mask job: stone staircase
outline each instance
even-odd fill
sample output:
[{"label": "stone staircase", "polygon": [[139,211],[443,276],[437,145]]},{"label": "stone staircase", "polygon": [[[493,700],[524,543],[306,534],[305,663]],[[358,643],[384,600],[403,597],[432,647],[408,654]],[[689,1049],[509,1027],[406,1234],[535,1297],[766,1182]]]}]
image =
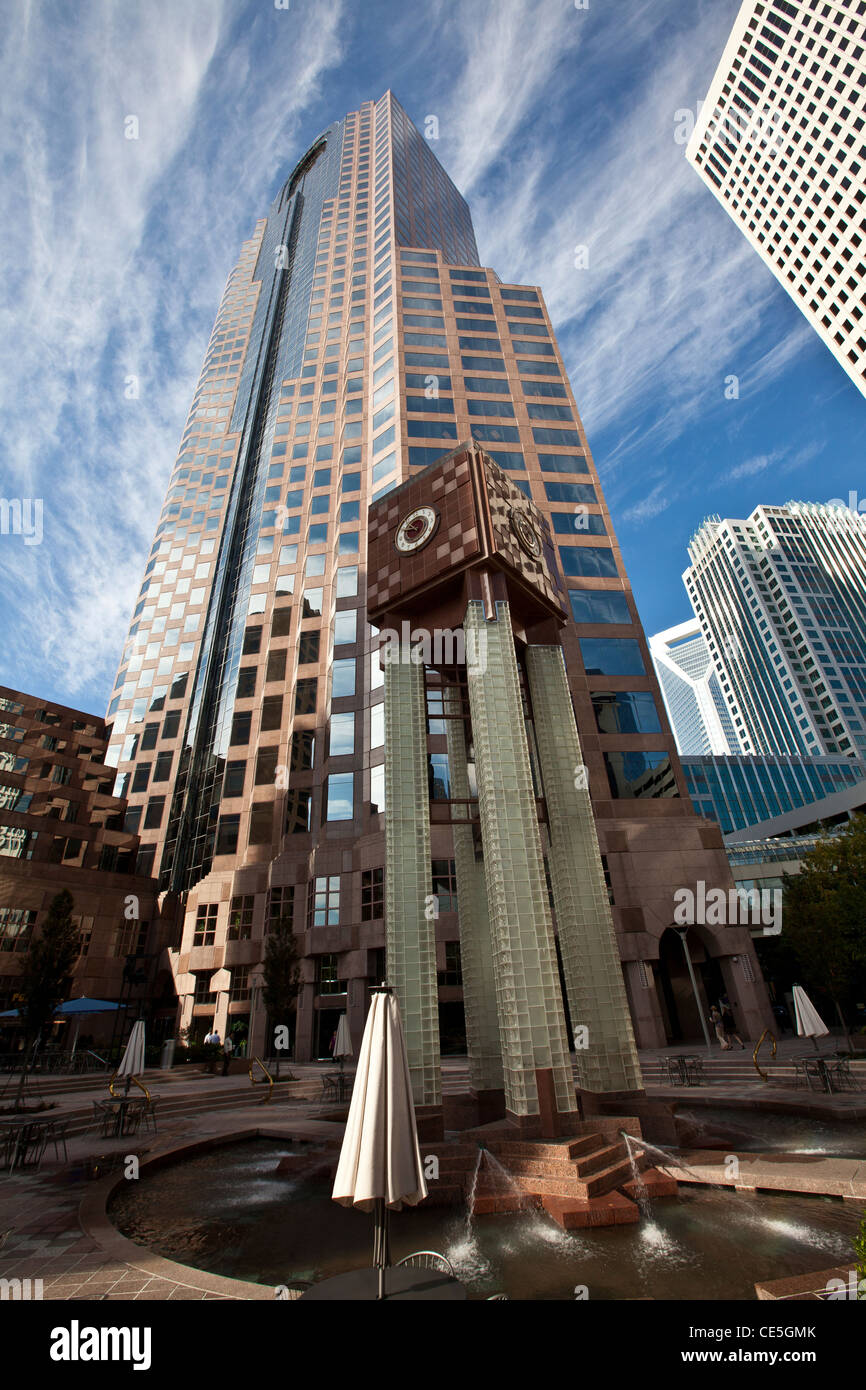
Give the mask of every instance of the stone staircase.
[{"label": "stone staircase", "polygon": [[[257,1106],[262,1120],[284,1120],[292,1116],[287,1103],[304,1101],[307,1105],[323,1098],[320,1077],[309,1077],[276,1085],[270,1103],[262,1105],[269,1089],[263,1084],[227,1087],[203,1075],[196,1079],[201,1084],[190,1090],[191,1074],[177,1076],[170,1072],[155,1071],[144,1075],[144,1081],[157,1103],[157,1122],[160,1129],[169,1122],[190,1120],[198,1116]],[[98,1147],[102,1137],[94,1126],[93,1102],[107,1095],[108,1075],[62,1078],[42,1078],[38,1088],[28,1093],[31,1099],[53,1104],[52,1117],[59,1121],[68,1121],[67,1139],[79,1138],[92,1129],[94,1144]],[[344,1114],[343,1107],[323,1107],[323,1117],[336,1119]]]},{"label": "stone staircase", "polygon": [[[747,1044],[746,1049],[724,1052],[718,1049],[709,1057],[704,1047],[682,1048],[701,1058],[705,1084],[736,1086],[761,1081],[752,1059],[753,1045]],[[780,1053],[775,1060],[771,1057],[770,1048],[766,1045],[761,1048],[758,1060],[761,1068],[769,1077],[768,1085],[783,1088],[797,1088],[797,1077],[793,1057],[785,1052]],[[664,1056],[642,1054],[640,1060],[644,1082],[647,1087],[672,1088]],[[850,1061],[850,1072],[862,1089],[866,1092],[866,1057]],[[810,1046],[808,1040],[804,1039],[797,1055],[809,1056]],[[690,1088],[676,1085],[676,1090],[687,1095]],[[835,1060],[831,1053],[827,1052],[828,1059]],[[800,1089],[805,1089],[800,1081]]]},{"label": "stone staircase", "polygon": [[[439,1180],[429,1184],[431,1205],[461,1204],[467,1203],[475,1180],[473,1214],[480,1216],[542,1207],[565,1229],[636,1222],[640,1215],[634,1174],[626,1147],[613,1120],[599,1117],[600,1128],[593,1128],[593,1121],[584,1121],[584,1132],[573,1138],[547,1141],[529,1141],[516,1138],[494,1126],[481,1140],[483,1151],[479,1167],[479,1143],[456,1142],[424,1147],[424,1153],[435,1152],[439,1160]],[[654,1197],[676,1195],[677,1182],[649,1167],[647,1158],[638,1158],[642,1188]]]}]

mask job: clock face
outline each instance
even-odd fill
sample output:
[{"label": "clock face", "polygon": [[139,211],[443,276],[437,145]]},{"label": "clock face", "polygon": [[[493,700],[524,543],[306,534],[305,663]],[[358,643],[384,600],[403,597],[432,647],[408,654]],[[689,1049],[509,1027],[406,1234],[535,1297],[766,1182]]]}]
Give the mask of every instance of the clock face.
[{"label": "clock face", "polygon": [[520,545],[524,552],[533,559],[537,559],[541,556],[542,550],[541,541],[533,524],[526,512],[513,506],[510,512],[510,523]]},{"label": "clock face", "polygon": [[439,514],[437,510],[428,506],[422,506],[412,511],[400,521],[395,540],[395,544],[398,551],[403,554],[413,553],[423,548],[432,538],[438,528]]}]

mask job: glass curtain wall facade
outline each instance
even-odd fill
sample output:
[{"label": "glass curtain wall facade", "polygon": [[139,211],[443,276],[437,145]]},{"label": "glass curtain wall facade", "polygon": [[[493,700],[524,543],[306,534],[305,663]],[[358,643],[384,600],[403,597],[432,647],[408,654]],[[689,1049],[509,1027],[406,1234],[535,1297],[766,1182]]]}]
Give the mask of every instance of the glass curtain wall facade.
[{"label": "glass curtain wall facade", "polygon": [[688,546],[692,565],[682,576],[715,664],[743,752],[862,757],[866,752],[866,519],[848,507],[792,502],[780,507],[758,507],[747,520],[707,518]]},{"label": "glass curtain wall facade", "polygon": [[[644,638],[558,344],[539,288],[505,284],[479,261],[468,206],[391,92],[335,123],[313,143],[246,244],[226,288],[151,551],[108,713],[118,792],[143,809],[141,864],[179,897],[185,920],[173,964],[184,1024],[195,1034],[238,1022],[263,1047],[265,1019],[257,984],[267,931],[282,917],[302,936],[303,982],[296,1023],[299,1058],[325,1052],[342,1011],[359,1038],[370,984],[383,977],[384,753],[383,678],[364,608],[366,517],[370,502],[473,435],[550,519],[573,615],[565,636],[566,660],[618,928],[639,932],[654,895],[666,921],[675,884],[659,877],[658,846],[679,832],[683,849],[705,853]],[[434,823],[430,890],[437,895],[441,1030],[460,1034],[459,935],[450,828]],[[445,730],[429,708],[431,797],[450,785]],[[637,978],[632,944],[626,982],[647,992],[646,970]],[[163,816],[146,812],[153,797],[165,798]],[[719,874],[728,871],[719,839]]]},{"label": "glass curtain wall facade", "polygon": [[691,620],[650,637],[650,652],[680,755],[734,753],[739,746],[714,664],[698,620]]}]

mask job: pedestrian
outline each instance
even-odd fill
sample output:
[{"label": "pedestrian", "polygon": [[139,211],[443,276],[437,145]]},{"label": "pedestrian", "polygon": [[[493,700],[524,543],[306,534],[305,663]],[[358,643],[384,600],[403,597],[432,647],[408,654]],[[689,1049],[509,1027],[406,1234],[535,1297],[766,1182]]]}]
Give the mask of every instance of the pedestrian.
[{"label": "pedestrian", "polygon": [[713,1005],[710,1011],[709,1019],[722,1050],[731,1050],[731,1045],[726,1039],[722,1015],[717,1007]]},{"label": "pedestrian", "polygon": [[734,1017],[729,1005],[723,1001],[722,1004],[722,1024],[725,1038],[729,1045],[735,1040],[743,1051],[745,1045],[736,1030]]},{"label": "pedestrian", "polygon": [[227,1032],[223,1048],[223,1075],[226,1076],[229,1071],[229,1067],[233,1051],[233,1040]]}]

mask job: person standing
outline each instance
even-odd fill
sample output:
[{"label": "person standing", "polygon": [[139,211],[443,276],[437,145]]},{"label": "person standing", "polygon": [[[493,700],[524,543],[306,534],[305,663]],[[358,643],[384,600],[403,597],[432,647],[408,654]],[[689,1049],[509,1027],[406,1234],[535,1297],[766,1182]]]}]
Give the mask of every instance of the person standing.
[{"label": "person standing", "polygon": [[227,1032],[223,1048],[223,1076],[228,1075],[230,1062],[232,1057],[234,1044],[231,1036]]},{"label": "person standing", "polygon": [[722,1050],[731,1050],[731,1044],[727,1041],[725,1033],[722,1015],[717,1007],[714,1004],[710,1010],[709,1019]]},{"label": "person standing", "polygon": [[722,1001],[722,1010],[721,1015],[724,1034],[726,1040],[730,1047],[734,1040],[739,1044],[740,1048],[744,1049],[744,1043],[736,1031],[735,1022],[732,1012],[729,1005],[726,1001]]}]

